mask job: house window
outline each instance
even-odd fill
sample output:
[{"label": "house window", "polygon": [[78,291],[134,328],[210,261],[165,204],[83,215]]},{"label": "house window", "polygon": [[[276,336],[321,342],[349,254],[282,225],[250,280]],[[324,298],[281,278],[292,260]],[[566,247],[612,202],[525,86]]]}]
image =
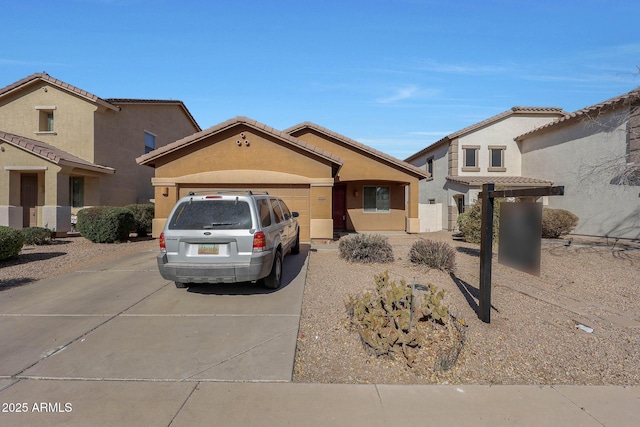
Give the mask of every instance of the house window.
[{"label": "house window", "polygon": [[156,135],[153,134],[145,130],[144,133],[145,153],[145,154],[155,150],[156,146],[155,143]]},{"label": "house window", "polygon": [[489,166],[488,171],[497,172],[505,172],[506,170],[504,160],[504,152],[507,148],[504,146],[489,146]]},{"label": "house window", "polygon": [[364,212],[373,213],[390,213],[390,187],[372,187],[364,186]]},{"label": "house window", "polygon": [[84,207],[84,177],[71,177],[71,184],[70,182],[71,187],[70,191],[71,199],[71,207]]},{"label": "house window", "polygon": [[428,179],[433,179],[433,165],[434,157],[428,157],[426,163],[426,172],[428,172],[430,176]]},{"label": "house window", "polygon": [[36,110],[38,110],[38,129],[36,133],[55,133],[54,122],[54,110],[56,110],[56,106],[36,106]]},{"label": "house window", "polygon": [[479,172],[480,170],[478,163],[478,156],[479,146],[462,146],[463,154],[463,164],[462,171],[467,172]]}]

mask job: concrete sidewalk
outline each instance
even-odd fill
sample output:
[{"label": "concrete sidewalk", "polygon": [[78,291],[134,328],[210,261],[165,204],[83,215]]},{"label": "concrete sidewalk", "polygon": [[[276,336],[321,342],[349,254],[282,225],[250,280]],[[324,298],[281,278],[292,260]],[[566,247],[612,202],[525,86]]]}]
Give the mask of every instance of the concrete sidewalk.
[{"label": "concrete sidewalk", "polygon": [[[2,405],[27,402],[26,412],[0,413],[0,424],[4,426],[113,426],[136,425],[165,426],[385,426],[407,425],[492,426],[640,426],[640,387],[514,386],[428,386],[259,383],[117,381],[86,381],[22,380],[0,393]],[[0,388],[8,386],[7,380],[0,380]],[[50,406],[41,407],[41,401]]]},{"label": "concrete sidewalk", "polygon": [[[169,426],[379,426],[444,424],[453,426],[538,425],[569,426],[640,426],[640,386],[530,386],[442,385],[427,386],[328,384],[299,384],[290,382],[307,263],[306,255],[289,259],[284,288],[272,294],[254,287],[178,290],[158,276],[154,262],[154,254],[140,253],[89,269],[0,293],[0,426],[111,426],[134,425]],[[224,328],[227,323],[244,331],[242,340],[232,340]],[[216,342],[224,342],[223,353],[215,354]],[[212,329],[210,319],[217,320]]]}]

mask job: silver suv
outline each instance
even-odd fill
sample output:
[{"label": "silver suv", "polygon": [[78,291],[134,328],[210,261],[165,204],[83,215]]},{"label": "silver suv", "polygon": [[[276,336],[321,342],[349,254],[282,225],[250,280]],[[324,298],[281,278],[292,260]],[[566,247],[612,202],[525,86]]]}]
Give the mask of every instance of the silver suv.
[{"label": "silver suv", "polygon": [[283,257],[290,252],[297,255],[300,249],[298,212],[292,213],[280,198],[263,193],[257,194],[250,191],[220,192],[203,195],[191,193],[178,201],[172,210],[160,238],[160,253],[157,257],[158,268],[163,278],[174,281],[177,288],[185,288],[190,283],[231,283],[249,281],[261,281],[266,288],[277,289],[281,286]]}]

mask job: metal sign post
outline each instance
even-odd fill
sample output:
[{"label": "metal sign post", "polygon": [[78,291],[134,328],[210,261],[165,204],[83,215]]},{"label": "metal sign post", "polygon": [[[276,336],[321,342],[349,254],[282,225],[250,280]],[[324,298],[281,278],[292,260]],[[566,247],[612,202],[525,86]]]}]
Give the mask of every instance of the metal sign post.
[{"label": "metal sign post", "polygon": [[486,323],[490,323],[491,294],[492,257],[493,235],[494,197],[491,195],[495,188],[493,183],[483,184],[482,199],[481,239],[480,258],[479,291],[479,319]]},{"label": "metal sign post", "polygon": [[481,320],[486,323],[490,323],[491,298],[492,253],[493,239],[493,224],[494,202],[494,198],[513,197],[536,197],[556,195],[564,195],[564,186],[520,189],[498,191],[494,191],[495,186],[494,183],[483,184],[482,193],[478,194],[482,202],[481,235],[479,289],[479,310],[478,315]]}]

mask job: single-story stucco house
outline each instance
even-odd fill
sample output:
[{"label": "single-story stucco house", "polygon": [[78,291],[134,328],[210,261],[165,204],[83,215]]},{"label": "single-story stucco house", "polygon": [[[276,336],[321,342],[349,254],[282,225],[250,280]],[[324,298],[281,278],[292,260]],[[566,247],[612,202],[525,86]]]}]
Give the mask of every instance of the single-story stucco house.
[{"label": "single-story stucco house", "polygon": [[156,168],[152,181],[155,191],[156,216],[153,225],[153,236],[159,236],[170,211],[179,198],[191,192],[211,192],[222,189],[242,189],[267,192],[282,197],[292,211],[298,211],[302,241],[331,238],[336,230],[371,231],[405,231],[411,233],[419,231],[418,206],[418,181],[429,176],[425,171],[320,126],[308,122],[280,131],[245,117],[236,117],[152,151],[137,158],[138,164]]}]

